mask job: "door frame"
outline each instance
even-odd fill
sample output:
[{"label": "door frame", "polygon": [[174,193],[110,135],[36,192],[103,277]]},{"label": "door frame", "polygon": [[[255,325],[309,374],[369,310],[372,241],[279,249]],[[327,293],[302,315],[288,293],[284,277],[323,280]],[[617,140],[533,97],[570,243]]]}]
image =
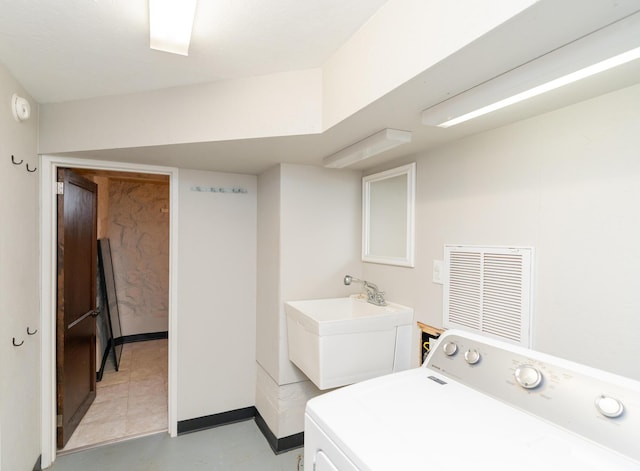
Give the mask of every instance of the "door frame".
[{"label": "door frame", "polygon": [[41,468],[49,468],[55,459],[57,451],[56,442],[56,324],[55,320],[56,306],[56,232],[57,228],[56,207],[56,175],[58,167],[146,173],[168,175],[170,180],[169,283],[168,326],[169,331],[168,348],[168,431],[171,437],[177,436],[177,373],[178,357],[177,349],[178,255],[178,207],[179,181],[177,168],[85,159],[60,156],[40,155],[40,283],[41,290],[40,311],[41,351]]}]

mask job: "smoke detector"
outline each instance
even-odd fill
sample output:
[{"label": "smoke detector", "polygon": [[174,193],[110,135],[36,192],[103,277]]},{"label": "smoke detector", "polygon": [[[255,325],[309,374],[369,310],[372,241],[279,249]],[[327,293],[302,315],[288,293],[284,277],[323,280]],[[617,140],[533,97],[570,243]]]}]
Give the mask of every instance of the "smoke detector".
[{"label": "smoke detector", "polygon": [[14,118],[18,121],[23,121],[27,120],[30,116],[31,110],[30,105],[27,99],[21,97],[14,93],[11,100],[12,106],[12,110]]}]

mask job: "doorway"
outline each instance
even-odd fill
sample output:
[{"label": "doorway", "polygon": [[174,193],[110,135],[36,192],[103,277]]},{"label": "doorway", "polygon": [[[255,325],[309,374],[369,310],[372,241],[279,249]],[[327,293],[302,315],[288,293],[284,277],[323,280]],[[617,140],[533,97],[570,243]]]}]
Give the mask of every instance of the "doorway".
[{"label": "doorway", "polygon": [[[98,314],[96,318],[97,335],[95,339],[97,380],[95,399],[62,448],[58,442],[58,451],[62,453],[167,430],[167,372],[169,237],[169,177],[165,175],[85,169],[75,169],[73,173],[95,184],[97,188],[97,221],[96,228],[99,250]],[[58,368],[66,368],[67,358],[58,357]]]},{"label": "doorway", "polygon": [[[174,168],[139,165],[50,156],[42,156],[41,165],[41,258],[42,296],[41,307],[42,349],[42,467],[48,467],[55,459],[57,448],[55,442],[56,429],[55,344],[55,261],[56,257],[55,244],[56,229],[55,224],[55,175],[58,168],[71,168],[81,173],[90,172],[117,172],[123,177],[132,177],[136,174],[147,174],[168,180],[170,213],[167,206],[165,215],[169,220],[169,272],[167,309],[168,313],[168,340],[164,340],[164,349],[168,358],[168,378],[164,394],[168,399],[166,421],[165,427],[172,437],[176,435],[177,426],[175,400],[177,356],[175,350],[175,340],[171,334],[176,331],[177,279],[177,215],[178,171]],[[139,342],[140,346],[147,342]]]}]

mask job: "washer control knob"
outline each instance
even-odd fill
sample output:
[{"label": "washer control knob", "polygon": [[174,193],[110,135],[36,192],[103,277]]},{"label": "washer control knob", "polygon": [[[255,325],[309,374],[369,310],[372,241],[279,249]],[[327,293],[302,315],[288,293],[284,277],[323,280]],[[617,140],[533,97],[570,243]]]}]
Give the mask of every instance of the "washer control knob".
[{"label": "washer control knob", "polygon": [[444,353],[448,356],[452,356],[455,355],[458,349],[456,343],[452,342],[446,342],[448,343],[444,344],[443,349]]},{"label": "washer control knob", "polygon": [[467,363],[471,365],[473,365],[479,362],[480,360],[480,353],[475,349],[470,349],[465,352],[464,357]]},{"label": "washer control knob", "polygon": [[537,387],[541,383],[542,379],[542,373],[534,366],[525,364],[520,366],[515,369],[514,375],[516,382],[522,387],[526,389],[533,389]]},{"label": "washer control knob", "polygon": [[610,418],[616,418],[623,414],[624,408],[623,404],[618,400],[612,397],[604,395],[601,395],[596,398],[595,403],[596,409],[604,416]]}]

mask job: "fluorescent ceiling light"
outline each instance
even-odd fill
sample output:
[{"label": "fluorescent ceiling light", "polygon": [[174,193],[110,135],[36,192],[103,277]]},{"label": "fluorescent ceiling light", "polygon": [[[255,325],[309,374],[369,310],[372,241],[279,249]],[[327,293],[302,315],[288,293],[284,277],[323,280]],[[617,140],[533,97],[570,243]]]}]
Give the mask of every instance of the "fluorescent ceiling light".
[{"label": "fluorescent ceiling light", "polygon": [[330,168],[342,168],[362,160],[369,158],[406,143],[411,142],[412,138],[412,133],[408,131],[397,130],[387,128],[349,146],[323,159],[324,166]]},{"label": "fluorescent ceiling light", "polygon": [[422,122],[426,125],[438,126],[444,128],[456,125],[581,80],[640,58],[640,48],[638,32],[640,25],[640,14],[634,14],[620,21],[533,60],[429,108],[422,112]]},{"label": "fluorescent ceiling light", "polygon": [[[640,58],[640,47],[584,68],[569,74],[509,97],[480,108],[436,125],[440,127],[447,128],[489,113],[556,89],[618,66]],[[428,118],[429,110],[423,111],[423,123],[424,121],[426,112]]]},{"label": "fluorescent ceiling light", "polygon": [[158,50],[187,56],[190,42],[197,0],[149,0],[150,42],[150,48]]}]

